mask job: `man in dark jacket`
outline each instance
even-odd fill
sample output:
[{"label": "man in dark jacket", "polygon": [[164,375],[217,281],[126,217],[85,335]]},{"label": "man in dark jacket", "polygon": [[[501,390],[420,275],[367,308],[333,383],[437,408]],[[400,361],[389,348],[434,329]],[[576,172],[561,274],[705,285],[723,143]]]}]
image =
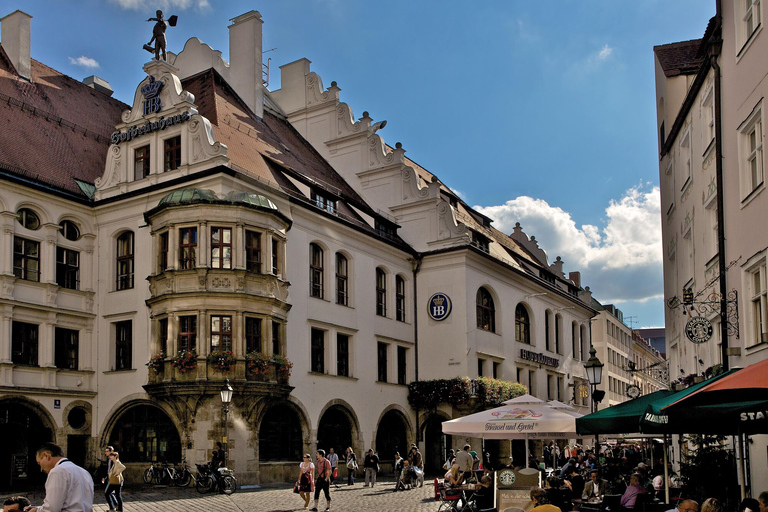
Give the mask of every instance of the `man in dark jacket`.
[{"label": "man in dark jacket", "polygon": [[379,458],[372,449],[369,449],[365,457],[364,461],[365,479],[365,483],[364,487],[368,486],[370,481],[371,488],[375,485],[376,479],[376,475],[379,469]]}]

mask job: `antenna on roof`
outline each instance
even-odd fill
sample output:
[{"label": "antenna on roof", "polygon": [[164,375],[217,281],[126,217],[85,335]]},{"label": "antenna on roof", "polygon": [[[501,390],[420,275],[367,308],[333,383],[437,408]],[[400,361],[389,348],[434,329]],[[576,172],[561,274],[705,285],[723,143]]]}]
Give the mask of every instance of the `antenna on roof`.
[{"label": "antenna on roof", "polygon": [[[269,69],[270,65],[271,57],[267,59],[265,64],[262,56],[262,79],[264,87],[268,87],[269,83]],[[271,52],[277,50],[277,48],[273,48],[262,52],[262,55],[266,53]]]},{"label": "antenna on roof", "polygon": [[633,324],[634,326],[634,320],[638,318],[639,317],[632,315],[634,316],[625,316],[624,319],[625,321],[629,321],[630,326],[629,324],[631,330],[634,330]]}]

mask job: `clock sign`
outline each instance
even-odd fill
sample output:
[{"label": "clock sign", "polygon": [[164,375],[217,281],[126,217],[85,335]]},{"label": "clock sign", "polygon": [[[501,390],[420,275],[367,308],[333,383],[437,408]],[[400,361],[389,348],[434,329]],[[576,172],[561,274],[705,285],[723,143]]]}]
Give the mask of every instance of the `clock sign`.
[{"label": "clock sign", "polygon": [[626,394],[630,399],[634,399],[638,398],[641,394],[641,389],[636,385],[630,385],[627,389]]},{"label": "clock sign", "polygon": [[504,469],[498,472],[498,482],[500,486],[509,487],[513,485],[516,479],[514,471],[510,469]]}]

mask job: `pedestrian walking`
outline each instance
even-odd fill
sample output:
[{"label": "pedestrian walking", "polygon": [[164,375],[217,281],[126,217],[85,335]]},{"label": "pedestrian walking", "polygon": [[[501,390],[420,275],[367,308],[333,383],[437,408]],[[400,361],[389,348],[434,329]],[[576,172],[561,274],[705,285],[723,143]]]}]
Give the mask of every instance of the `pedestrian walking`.
[{"label": "pedestrian walking", "polygon": [[311,510],[314,512],[318,512],[318,507],[320,492],[323,491],[326,499],[326,511],[330,510],[331,503],[330,490],[330,479],[331,467],[324,450],[321,449],[316,452],[317,458],[317,462],[316,467],[317,475],[315,483],[314,500],[314,506]]},{"label": "pedestrian walking", "polygon": [[109,473],[112,468],[113,464],[113,460],[110,456],[114,451],[114,446],[109,445],[104,448],[104,452],[107,460],[107,474],[101,479],[101,483],[105,485],[104,494],[106,501],[107,505],[111,507],[111,493],[109,481]]},{"label": "pedestrian walking", "polygon": [[376,480],[376,476],[379,470],[379,457],[374,453],[373,449],[369,449],[366,455],[364,460],[365,482],[364,487],[366,487],[370,484],[372,488],[375,484]]},{"label": "pedestrian walking", "polygon": [[93,508],[94,489],[92,476],[85,470],[64,457],[61,447],[52,443],[45,443],[37,450],[36,460],[42,471],[48,474],[45,484],[46,493],[43,504],[39,507],[27,506],[25,512],[50,512],[91,512]]},{"label": "pedestrian walking", "polygon": [[346,449],[346,463],[348,474],[348,486],[354,485],[355,473],[358,468],[358,464],[356,460],[356,456],[351,446]]},{"label": "pedestrian walking", "polygon": [[[424,478],[423,474],[424,468],[424,464],[422,455],[415,444],[412,444],[409,456],[410,464],[413,468],[419,487],[423,487],[424,483]],[[416,485],[414,482],[414,486]]]},{"label": "pedestrian walking", "polygon": [[108,473],[108,485],[109,493],[107,496],[107,501],[110,511],[123,512],[123,501],[121,493],[124,480],[122,473],[126,469],[119,459],[119,453],[113,450],[109,457],[112,463]]},{"label": "pedestrian walking", "polygon": [[307,511],[312,492],[314,492],[314,475],[315,465],[312,463],[310,454],[304,454],[302,462],[300,464],[300,470],[298,482],[299,493],[304,502],[304,509]]},{"label": "pedestrian walking", "polygon": [[327,458],[331,465],[331,470],[332,468],[331,475],[330,484],[338,488],[338,485],[336,485],[335,481],[338,475],[338,464],[339,458],[337,453],[335,453],[334,449],[335,448],[331,447],[328,454]]}]

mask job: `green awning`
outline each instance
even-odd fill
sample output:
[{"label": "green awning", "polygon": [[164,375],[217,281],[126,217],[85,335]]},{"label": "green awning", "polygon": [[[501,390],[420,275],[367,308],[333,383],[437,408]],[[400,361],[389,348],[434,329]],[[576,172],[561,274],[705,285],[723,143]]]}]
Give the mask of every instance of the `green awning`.
[{"label": "green awning", "polygon": [[642,396],[636,399],[621,403],[576,419],[577,432],[581,435],[635,433],[640,432],[640,421],[651,402],[676,394],[670,390],[661,390],[650,394]]}]

